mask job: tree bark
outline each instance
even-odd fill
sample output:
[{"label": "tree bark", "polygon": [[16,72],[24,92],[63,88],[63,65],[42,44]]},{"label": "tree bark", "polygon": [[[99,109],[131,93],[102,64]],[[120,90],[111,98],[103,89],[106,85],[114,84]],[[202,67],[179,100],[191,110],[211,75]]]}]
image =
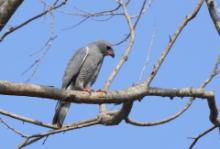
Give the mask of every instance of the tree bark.
[{"label": "tree bark", "polygon": [[25,96],[34,97],[40,97],[40,99],[46,98],[54,100],[59,100],[76,103],[96,104],[109,103],[122,103],[136,100],[141,99],[146,96],[151,96],[170,97],[171,99],[175,97],[193,97],[205,99],[210,98],[214,98],[215,94],[211,91],[206,91],[202,89],[189,88],[175,89],[170,89],[151,87],[146,88],[145,84],[138,84],[134,86],[128,88],[124,90],[120,90],[112,91],[107,93],[103,93],[93,92],[90,94],[86,92],[73,90],[66,90],[60,89],[53,87],[38,85],[34,84],[16,83],[4,81],[0,81],[0,94],[5,95]]},{"label": "tree bark", "polygon": [[0,33],[1,31],[4,27],[8,21],[14,13],[19,6],[20,6],[23,1],[24,0],[0,0]]},{"label": "tree bark", "polygon": [[206,3],[208,7],[209,13],[214,24],[219,35],[220,35],[220,19],[218,15],[217,9],[214,3],[214,0],[206,0]]}]

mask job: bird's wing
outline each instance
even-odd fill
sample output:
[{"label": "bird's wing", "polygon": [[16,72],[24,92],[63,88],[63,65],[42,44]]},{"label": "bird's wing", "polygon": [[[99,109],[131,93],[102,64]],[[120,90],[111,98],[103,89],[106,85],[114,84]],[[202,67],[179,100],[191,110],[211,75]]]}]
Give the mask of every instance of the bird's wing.
[{"label": "bird's wing", "polygon": [[92,86],[96,80],[100,71],[103,61],[103,58],[97,65],[97,67],[89,83],[90,83],[89,86]]},{"label": "bird's wing", "polygon": [[70,60],[65,70],[64,76],[63,77],[62,88],[67,88],[73,80],[74,82],[76,78],[76,77],[78,74],[82,66],[85,61],[86,57],[87,58],[89,51],[89,47],[84,47],[86,48],[82,48],[78,50],[77,51],[74,55]]}]

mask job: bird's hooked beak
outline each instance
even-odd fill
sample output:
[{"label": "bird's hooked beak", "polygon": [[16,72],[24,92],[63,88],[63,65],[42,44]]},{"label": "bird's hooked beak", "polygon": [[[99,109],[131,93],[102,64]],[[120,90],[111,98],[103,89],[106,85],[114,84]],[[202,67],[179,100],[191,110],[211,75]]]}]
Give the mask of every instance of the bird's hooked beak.
[{"label": "bird's hooked beak", "polygon": [[108,49],[105,54],[106,55],[108,55],[114,58],[115,56],[113,49]]}]

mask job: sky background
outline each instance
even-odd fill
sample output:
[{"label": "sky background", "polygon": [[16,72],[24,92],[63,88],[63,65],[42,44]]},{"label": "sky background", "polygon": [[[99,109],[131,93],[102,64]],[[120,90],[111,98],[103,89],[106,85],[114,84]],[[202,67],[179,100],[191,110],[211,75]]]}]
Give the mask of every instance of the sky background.
[{"label": "sky background", "polygon": [[[37,59],[42,56],[43,52],[36,52],[43,48],[52,31],[57,37],[48,51],[42,60],[35,74],[30,81],[30,83],[60,87],[63,73],[67,62],[76,50],[90,42],[102,39],[115,43],[121,40],[128,32],[128,28],[124,16],[118,16],[106,21],[100,21],[88,20],[76,28],[70,28],[83,18],[66,14],[76,12],[76,7],[90,12],[95,12],[113,8],[117,6],[117,2],[110,0],[95,0],[91,1],[81,0],[68,1],[67,5],[58,10],[52,15],[48,15],[31,23],[15,32],[4,39],[0,44],[1,53],[0,56],[0,80],[4,80],[16,82],[24,82],[32,75],[33,69],[22,75],[22,73]],[[48,138],[46,143],[42,146],[42,140],[27,147],[27,149],[71,148],[84,149],[90,148],[101,149],[125,148],[130,149],[136,148],[141,149],[184,149],[188,148],[192,141],[189,137],[194,137],[213,125],[209,121],[209,111],[206,100],[197,99],[193,104],[190,109],[177,119],[162,125],[150,127],[139,127],[130,125],[123,122],[116,126],[109,127],[98,125],[72,131],[55,135]],[[220,47],[219,36],[211,20],[205,4],[205,2],[197,17],[191,22],[187,26],[179,37],[157,75],[152,83],[153,87],[172,88],[198,87],[209,75],[216,61]],[[128,60],[120,71],[109,90],[114,90],[125,89],[135,83],[139,83],[147,78],[150,71],[169,41],[169,37],[177,28],[187,14],[191,13],[198,1],[175,0],[163,1],[154,0],[151,6],[144,15],[137,27],[135,44],[131,54]],[[56,101],[50,100],[42,100],[30,97],[4,96],[0,95],[0,108],[15,113],[45,122],[51,123],[55,108]],[[157,97],[147,97],[140,102],[135,102],[130,117],[140,121],[153,121],[165,118],[179,111],[188,102],[187,98],[171,100],[167,98]],[[24,1],[14,15],[10,20],[2,33],[6,31],[7,27],[16,25],[41,12],[44,8],[40,0],[33,0],[31,1]],[[106,79],[116,65],[127,45],[127,41],[123,44],[118,46],[114,46],[116,56],[114,59],[106,58],[97,81],[93,86],[93,89],[97,89],[102,88]],[[95,117],[98,111],[98,105],[72,104],[71,108],[65,121],[65,123],[82,120]],[[0,144],[2,149],[13,149],[24,140],[0,124]],[[48,130],[48,129],[15,120],[1,115],[0,117],[4,119],[7,123],[26,134],[34,134]],[[202,149],[206,148],[215,149],[219,149],[220,143],[220,137],[217,129],[204,137],[196,144],[195,149]],[[218,100],[220,93],[219,84],[220,78],[218,75],[208,86],[205,90],[211,90],[215,91],[218,105],[220,104]],[[131,15],[136,15],[143,1],[138,0],[133,0],[127,9]],[[141,80],[139,78],[147,56],[150,58]],[[116,109],[121,106],[109,105],[108,109]],[[152,41],[152,36],[154,36],[150,55],[148,49]]]}]

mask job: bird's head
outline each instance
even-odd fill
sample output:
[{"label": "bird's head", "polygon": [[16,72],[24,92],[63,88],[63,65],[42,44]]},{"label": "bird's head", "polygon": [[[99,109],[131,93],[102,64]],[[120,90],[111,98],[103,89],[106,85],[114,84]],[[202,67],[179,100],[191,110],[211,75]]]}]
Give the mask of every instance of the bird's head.
[{"label": "bird's head", "polygon": [[115,54],[114,55],[114,51],[111,44],[109,42],[103,41],[97,41],[96,44],[99,49],[101,53],[103,53],[104,56],[110,56],[114,58]]}]

